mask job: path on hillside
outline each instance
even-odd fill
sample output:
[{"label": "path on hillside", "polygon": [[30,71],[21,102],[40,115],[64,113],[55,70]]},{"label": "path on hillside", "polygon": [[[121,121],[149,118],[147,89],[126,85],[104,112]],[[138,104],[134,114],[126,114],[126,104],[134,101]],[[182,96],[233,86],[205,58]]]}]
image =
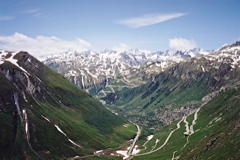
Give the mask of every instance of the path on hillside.
[{"label": "path on hillside", "polygon": [[129,158],[127,159],[131,159],[133,150],[136,143],[141,133],[141,131],[140,127],[136,124],[133,125],[137,125],[136,126],[138,130],[136,135],[131,146],[130,147],[127,153],[128,156],[129,154]]},{"label": "path on hillside", "polygon": [[[148,139],[143,145],[143,146],[145,149],[144,150],[148,149],[146,147],[146,145],[154,136],[155,135],[151,135],[146,138]],[[142,151],[143,151],[143,150],[142,149]]]},{"label": "path on hillside", "polygon": [[185,135],[189,135],[191,133],[189,127],[190,129],[189,124],[186,119],[187,119],[186,115],[184,118],[185,128],[186,126],[186,132],[184,132]]},{"label": "path on hillside", "polygon": [[157,145],[160,141],[160,139],[156,139],[155,144],[152,148],[151,152],[152,151],[156,148]]},{"label": "path on hillside", "polygon": [[[189,135],[187,137],[187,141],[184,145],[180,150],[184,149],[187,145],[189,142],[189,138],[194,132],[193,126],[196,124],[196,121],[198,117],[198,113],[200,109],[201,108],[197,109],[197,110],[194,114],[194,118],[190,127],[189,128],[189,124],[186,119],[188,118],[186,116],[184,119],[185,126],[186,128],[186,132],[184,132],[185,135]],[[174,160],[175,158],[175,153],[179,151],[179,150],[176,151],[175,152],[174,150],[173,155],[171,160]]]},{"label": "path on hillside", "polygon": [[173,133],[180,128],[180,123],[183,121],[184,117],[177,123],[177,128],[170,132],[164,143],[165,144],[163,144],[159,147],[156,149],[146,153],[139,154],[133,155],[136,156],[140,156],[150,154],[155,152],[159,150],[165,146]]},{"label": "path on hillside", "polygon": [[201,108],[198,108],[194,115],[194,118],[190,127],[190,135],[194,133],[194,131],[193,127],[196,123],[196,121],[198,117],[198,113],[200,109]]}]

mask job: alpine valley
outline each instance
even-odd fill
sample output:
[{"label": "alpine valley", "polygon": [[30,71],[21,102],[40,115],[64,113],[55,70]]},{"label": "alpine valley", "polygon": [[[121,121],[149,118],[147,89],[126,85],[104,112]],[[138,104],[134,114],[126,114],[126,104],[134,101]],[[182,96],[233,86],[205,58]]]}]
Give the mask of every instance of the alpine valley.
[{"label": "alpine valley", "polygon": [[204,51],[200,49],[195,49],[188,51],[176,51],[170,50],[163,52],[152,52],[140,50],[132,50],[121,52],[107,50],[100,53],[90,51],[80,52],[71,51],[59,54],[54,54],[47,57],[40,57],[39,61],[26,52],[17,53],[0,50],[0,90],[0,136],[1,159],[86,159],[90,160],[101,159],[132,159],[141,160],[214,159],[239,159],[240,153],[240,41],[225,46],[215,51]]}]

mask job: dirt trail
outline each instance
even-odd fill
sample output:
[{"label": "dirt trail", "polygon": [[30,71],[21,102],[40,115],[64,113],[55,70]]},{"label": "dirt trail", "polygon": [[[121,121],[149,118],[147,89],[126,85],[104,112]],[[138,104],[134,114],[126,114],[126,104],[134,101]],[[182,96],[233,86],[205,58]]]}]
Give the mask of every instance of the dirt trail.
[{"label": "dirt trail", "polygon": [[163,145],[158,148],[152,151],[145,153],[133,155],[136,156],[140,156],[150,154],[155,152],[159,150],[165,146],[173,133],[180,128],[180,123],[183,121],[184,117],[177,123],[177,128],[170,132],[164,143],[165,144],[161,144]]}]

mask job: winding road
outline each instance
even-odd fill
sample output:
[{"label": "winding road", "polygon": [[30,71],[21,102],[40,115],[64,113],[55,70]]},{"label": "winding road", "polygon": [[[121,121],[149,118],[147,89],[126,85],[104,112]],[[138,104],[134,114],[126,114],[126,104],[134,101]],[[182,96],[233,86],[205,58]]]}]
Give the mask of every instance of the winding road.
[{"label": "winding road", "polygon": [[193,134],[194,132],[193,126],[196,124],[196,121],[198,117],[198,115],[197,115],[200,109],[201,108],[198,108],[194,115],[194,120],[193,120],[191,125],[190,128],[190,134]]},{"label": "winding road", "polygon": [[136,135],[131,146],[130,147],[130,148],[127,153],[128,155],[132,155],[132,152],[137,141],[141,133],[141,131],[140,127],[136,124],[133,125],[137,125],[136,126],[138,130]]},{"label": "winding road", "polygon": [[[196,124],[196,121],[198,117],[198,115],[197,115],[200,109],[199,107],[196,112],[194,114],[194,118],[190,127],[189,128],[189,124],[186,119],[187,117],[184,118],[185,128],[186,126],[186,132],[184,134],[186,133],[188,135],[187,140],[187,141],[184,145],[180,150],[184,149],[186,147],[189,142],[189,138],[194,132],[193,126]],[[179,151],[178,150],[173,152],[172,160],[175,160],[175,153]]]},{"label": "winding road", "polygon": [[164,143],[165,144],[161,144],[163,145],[158,148],[152,151],[145,153],[133,155],[136,156],[140,156],[150,154],[155,152],[159,150],[165,146],[173,133],[180,128],[180,123],[183,121],[184,117],[177,123],[177,128],[170,132]]}]

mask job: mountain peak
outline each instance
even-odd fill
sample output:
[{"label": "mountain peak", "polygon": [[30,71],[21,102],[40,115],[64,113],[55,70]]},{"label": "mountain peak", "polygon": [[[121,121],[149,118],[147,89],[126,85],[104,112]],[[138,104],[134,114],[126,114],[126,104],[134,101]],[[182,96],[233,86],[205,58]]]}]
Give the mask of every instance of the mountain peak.
[{"label": "mountain peak", "polygon": [[[19,52],[15,53],[1,50],[0,53],[0,127],[0,135],[4,138],[0,138],[1,150],[4,154],[0,154],[0,159],[29,159],[65,159],[78,155],[94,155],[95,150],[103,149],[118,146],[134,136],[134,132],[130,135],[124,134],[116,134],[116,128],[120,127],[125,130],[122,126],[128,122],[112,113],[94,99],[87,93],[68,81],[62,76],[44,65],[32,56],[26,52]],[[111,136],[111,141],[108,140]]]},{"label": "mountain peak", "polygon": [[236,42],[229,44],[223,45],[219,50],[219,51],[228,50],[233,50],[238,49],[239,51],[240,47],[240,41],[236,41]]}]

